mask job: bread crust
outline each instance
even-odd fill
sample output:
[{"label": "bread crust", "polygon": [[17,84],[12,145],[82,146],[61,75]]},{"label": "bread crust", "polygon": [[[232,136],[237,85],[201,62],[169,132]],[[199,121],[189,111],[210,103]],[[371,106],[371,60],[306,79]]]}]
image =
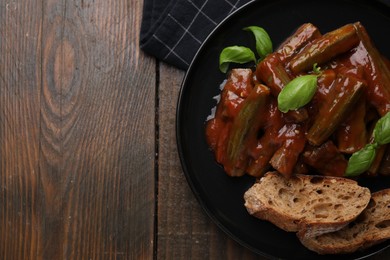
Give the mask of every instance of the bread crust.
[{"label": "bread crust", "polygon": [[359,186],[356,181],[344,178],[306,175],[297,175],[293,176],[288,180],[276,172],[269,172],[249,189],[244,195],[245,207],[250,214],[260,219],[269,221],[285,231],[294,232],[301,230],[305,230],[304,236],[315,236],[324,233],[337,231],[345,226],[359,215],[367,205],[370,199],[370,193],[369,189]]},{"label": "bread crust", "polygon": [[302,244],[307,247],[307,248],[320,254],[341,254],[350,253],[367,248],[380,243],[390,238],[390,189],[385,189],[372,194],[370,202],[366,209],[362,213],[355,221],[336,232],[329,233],[311,237],[307,235],[306,230],[300,230],[297,235]]}]

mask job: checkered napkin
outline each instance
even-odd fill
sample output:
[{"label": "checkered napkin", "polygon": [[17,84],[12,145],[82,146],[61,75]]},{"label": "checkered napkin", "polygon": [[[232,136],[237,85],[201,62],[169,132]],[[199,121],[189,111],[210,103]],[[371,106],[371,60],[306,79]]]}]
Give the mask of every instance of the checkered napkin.
[{"label": "checkered napkin", "polygon": [[[191,61],[204,40],[208,35],[216,26],[220,22],[227,16],[238,8],[251,0],[144,0],[144,6],[141,30],[140,37],[141,35],[140,45],[142,50],[154,56],[158,59],[184,70],[188,68]],[[376,0],[378,1],[390,6],[390,0]]]},{"label": "checkered napkin", "polygon": [[144,0],[144,6],[141,30],[141,35],[140,45],[142,50],[154,56],[158,59],[184,70],[186,70],[203,41],[216,26],[221,21],[227,16],[241,6],[251,0]]}]

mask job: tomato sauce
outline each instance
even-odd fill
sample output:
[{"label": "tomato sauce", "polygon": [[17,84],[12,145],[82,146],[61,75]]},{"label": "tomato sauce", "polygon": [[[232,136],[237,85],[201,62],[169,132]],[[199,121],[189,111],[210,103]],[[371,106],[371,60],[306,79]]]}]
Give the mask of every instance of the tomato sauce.
[{"label": "tomato sauce", "polygon": [[[382,116],[390,111],[390,62],[382,57],[369,38],[363,26],[359,22],[337,30],[330,36],[326,33],[323,37],[312,24],[304,24],[274,52],[257,65],[256,69],[232,69],[221,93],[214,117],[206,122],[206,138],[209,146],[214,151],[217,162],[223,165],[227,174],[231,176],[241,176],[246,173],[259,178],[267,171],[273,169],[288,177],[296,173],[317,173],[325,175],[343,176],[350,156],[372,140],[372,125]],[[305,106],[297,110],[283,113],[277,108],[277,96],[286,84],[294,78],[306,74],[313,74],[312,68],[297,72],[300,67],[304,68],[309,67],[304,57],[300,57],[301,53],[310,56],[310,61],[316,61],[315,55],[319,55],[321,71],[317,79],[317,90],[312,100]],[[385,146],[377,163],[374,175],[381,169],[385,172],[390,172],[390,155]],[[317,44],[319,49],[312,55],[304,52]],[[292,72],[292,61],[301,63]],[[338,33],[348,31],[348,37],[342,38]],[[338,49],[337,55],[329,54],[329,49]],[[384,166],[380,168],[382,157]],[[255,96],[254,91],[259,92]]]}]

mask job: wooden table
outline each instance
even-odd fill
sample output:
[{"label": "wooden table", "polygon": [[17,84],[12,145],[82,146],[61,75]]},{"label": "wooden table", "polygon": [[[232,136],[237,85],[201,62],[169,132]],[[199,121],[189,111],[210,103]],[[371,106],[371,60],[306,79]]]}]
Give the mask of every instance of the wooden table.
[{"label": "wooden table", "polygon": [[[143,2],[134,0],[0,0],[0,235],[0,259],[239,259],[262,259],[229,238],[208,218],[193,196],[182,172],[178,157],[175,136],[175,114],[177,97],[184,72],[157,61],[140,50],[138,45]],[[390,257],[390,249],[375,258]]]}]

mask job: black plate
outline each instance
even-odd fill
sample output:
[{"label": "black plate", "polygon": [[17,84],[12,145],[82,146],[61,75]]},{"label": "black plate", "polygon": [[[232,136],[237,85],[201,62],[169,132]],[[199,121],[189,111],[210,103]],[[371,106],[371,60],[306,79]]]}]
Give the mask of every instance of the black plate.
[{"label": "black plate", "polygon": [[[226,76],[218,70],[218,60],[219,54],[224,47],[232,45],[241,45],[254,47],[252,37],[249,33],[242,30],[245,26],[256,25],[265,28],[276,46],[289,36],[298,26],[306,22],[310,22],[319,27],[321,32],[326,32],[352,22],[361,21],[368,31],[379,50],[387,57],[390,57],[390,6],[376,1],[345,1],[337,0],[305,1],[277,0],[275,1],[254,1],[242,7],[221,23],[206,40],[198,52],[185,76],[179,98],[177,114],[177,140],[179,153],[184,172],[191,188],[201,205],[218,226],[234,239],[243,245],[262,255],[270,258],[295,259],[360,259],[373,254],[389,246],[390,242],[383,243],[365,251],[356,253],[346,256],[319,256],[303,247],[294,234],[285,232],[267,222],[256,219],[248,214],[244,206],[243,193],[253,184],[254,179],[250,177],[232,178],[227,176],[216,162],[212,153],[206,144],[204,131],[205,121],[212,107],[216,105],[213,97],[219,93],[219,86]],[[390,186],[390,179],[376,179],[362,183],[374,191]]]}]

